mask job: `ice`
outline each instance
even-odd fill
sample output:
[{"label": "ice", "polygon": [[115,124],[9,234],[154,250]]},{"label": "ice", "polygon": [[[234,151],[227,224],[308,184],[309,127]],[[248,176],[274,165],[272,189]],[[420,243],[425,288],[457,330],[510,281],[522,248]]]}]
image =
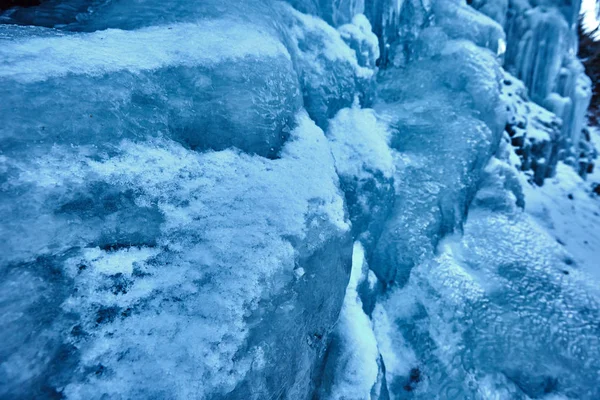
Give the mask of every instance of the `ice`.
[{"label": "ice", "polygon": [[336,0],[291,0],[287,2],[294,6],[294,8],[304,13],[317,15],[329,24],[335,27],[344,24],[350,23],[357,14],[363,13],[365,5],[365,0],[344,0],[340,1]]},{"label": "ice", "polygon": [[[282,391],[294,399],[314,391],[331,330],[339,314],[351,266],[352,236],[328,140],[304,111],[299,75],[298,48],[261,16],[257,2],[246,2],[230,15],[216,2],[194,5],[146,1],[142,3],[110,3],[60,30],[2,25],[2,63],[0,75],[2,142],[1,248],[2,274],[0,293],[2,299],[0,397],[135,398],[248,398],[266,398]],[[341,65],[351,80],[373,76],[373,66],[360,67],[355,51],[326,23],[276,5],[288,35],[292,16],[331,46],[306,52],[326,69]],[[347,35],[368,58],[366,23],[357,19],[358,35]],[[305,75],[303,84],[317,87],[324,82],[309,82]],[[356,94],[353,87],[346,95],[352,101]],[[30,297],[13,293],[16,287]],[[299,26],[295,34],[306,34]]]},{"label": "ice", "polygon": [[[169,138],[123,139],[113,142],[110,152],[98,153],[94,145],[56,143],[32,160],[16,150],[2,162],[14,174],[7,186],[13,198],[3,197],[3,314],[13,316],[3,324],[2,396],[17,397],[35,396],[58,387],[68,398],[99,398],[103,396],[160,397],[170,392],[176,398],[217,396],[242,397],[249,389],[259,397],[282,386],[291,393],[306,393],[312,382],[303,378],[321,354],[340,307],[349,267],[351,243],[333,159],[322,131],[302,111],[277,161],[235,150],[198,153]],[[30,330],[33,323],[41,325],[28,343],[18,339],[20,329]],[[33,298],[20,300],[11,294],[14,287],[33,290]],[[278,357],[287,352],[289,370],[280,369]],[[46,303],[41,314],[32,310],[40,303]],[[306,273],[299,277],[294,270],[302,268]],[[287,330],[298,322],[304,328]],[[323,311],[318,315],[312,311],[318,307]],[[12,226],[22,230],[16,236]]]},{"label": "ice", "polygon": [[554,175],[559,158],[564,157],[564,150],[567,146],[561,142],[561,134],[562,120],[552,113],[530,100],[527,94],[527,90],[523,83],[505,71],[502,89],[502,96],[509,112],[509,116],[505,130],[510,139],[511,143],[520,159],[516,164],[523,171],[533,171],[533,181],[538,185],[543,185],[545,179]]},{"label": "ice", "polygon": [[365,264],[364,249],[359,242],[354,244],[352,270],[340,316],[330,347],[327,361],[333,377],[323,376],[324,384],[322,389],[328,398],[338,400],[363,399],[370,398],[372,390],[376,383],[379,373],[379,352],[371,321],[363,310],[363,306],[358,293],[358,286],[366,280],[369,267]]},{"label": "ice", "polygon": [[[214,20],[201,25],[186,24],[142,29],[134,31],[110,30],[88,34],[61,34],[52,32],[53,37],[38,37],[36,28],[26,40],[22,36],[27,27],[0,26],[2,33],[2,55],[6,62],[0,67],[3,101],[1,117],[12,142],[9,147],[16,146],[26,140],[41,140],[47,146],[52,145],[52,137],[59,137],[74,144],[92,144],[100,139],[168,135],[192,148],[220,150],[232,146],[254,153],[274,158],[293,126],[293,115],[301,107],[301,98],[296,75],[288,51],[277,38],[256,26],[245,24],[234,24],[226,20]],[[206,41],[177,45],[189,34],[205,37]],[[89,94],[80,100],[81,90],[88,90]],[[234,97],[226,95],[233,90],[238,94]],[[38,117],[34,120],[27,118],[32,113]],[[87,135],[78,134],[81,129],[86,129]]]},{"label": "ice", "polygon": [[343,40],[355,51],[358,62],[360,66],[374,69],[377,61],[380,55],[379,50],[379,41],[377,37],[372,31],[371,25],[367,18],[362,14],[357,14],[352,18],[352,22],[340,26],[338,30]]},{"label": "ice", "polygon": [[[441,398],[537,398],[547,394],[576,398],[597,398],[597,354],[600,349],[596,329],[598,291],[577,268],[547,234],[515,206],[515,196],[504,172],[512,169],[495,159],[487,169],[488,176],[471,209],[462,235],[450,236],[439,246],[439,255],[414,269],[406,286],[390,294],[383,306],[418,357],[422,375],[427,377],[414,392],[414,398],[430,398],[430,393],[438,393]],[[408,380],[408,375],[388,373],[392,397],[400,396],[402,392],[399,386]],[[401,353],[406,345],[401,339],[397,346]],[[384,360],[393,356],[382,353]]]},{"label": "ice", "polygon": [[527,85],[531,99],[559,116],[562,120],[561,149],[577,152],[585,119],[585,113],[591,98],[591,84],[584,72],[581,64],[574,55],[577,47],[577,36],[576,27],[580,2],[547,1],[539,2],[519,1],[510,4],[506,28],[509,45],[507,51],[506,60],[507,68]]},{"label": "ice", "polygon": [[466,39],[471,41],[481,47],[488,48],[499,55],[503,55],[503,48],[505,44],[505,35],[500,25],[483,14],[476,12],[473,8],[461,6],[459,2],[445,1],[438,1],[433,3],[435,4],[436,25],[440,26],[448,36],[454,39]]},{"label": "ice", "polygon": [[[19,7],[9,8],[4,13],[0,13],[0,23],[6,23],[24,25],[31,25],[60,28],[83,19],[109,2],[108,0],[48,0],[38,2],[37,7],[26,7],[27,2],[10,2],[9,4],[25,5],[25,7]],[[28,5],[36,5],[34,1]],[[2,7],[3,11],[7,7]]]},{"label": "ice", "polygon": [[[362,98],[368,97],[372,78],[374,78],[374,65],[358,65],[357,52],[346,43],[339,32],[319,18],[301,13],[289,7],[284,7],[284,23],[288,24],[292,45],[292,52],[297,68],[304,99],[304,104],[311,118],[315,120],[320,127],[326,128],[329,118],[333,117],[338,110],[352,105],[355,95],[359,94]],[[346,31],[345,36],[352,42],[358,40],[370,40],[363,32],[364,39],[359,37],[350,38]],[[355,43],[354,47],[360,46],[360,43]],[[368,54],[372,49],[366,48]]]},{"label": "ice", "polygon": [[547,107],[551,110],[556,112],[559,117],[563,120],[563,128],[562,137],[567,141],[568,145],[574,146],[576,152],[579,145],[582,140],[581,134],[586,122],[587,109],[588,109],[592,95],[590,78],[585,75],[583,66],[580,61],[573,57],[565,61],[565,66],[561,69],[557,84],[557,92],[562,98],[558,98],[559,103],[563,101],[566,105],[555,106],[558,95],[547,99]]},{"label": "ice", "polygon": [[[243,23],[259,24],[264,28],[276,29],[273,23],[277,19],[264,19],[265,15],[277,15],[272,1],[256,0],[242,0],[230,3],[219,0],[206,0],[190,3],[178,0],[143,0],[126,2],[107,0],[49,0],[43,2],[42,7],[30,8],[18,11],[30,18],[29,23],[33,25],[48,26],[67,31],[89,32],[106,30],[112,28],[116,29],[133,30],[145,27],[170,25],[177,23],[203,23],[212,19],[227,18]],[[12,15],[9,10],[5,13],[9,19],[9,24]]]},{"label": "ice", "polygon": [[39,5],[0,12],[0,337],[0,398],[347,399],[594,399],[600,397],[600,349],[595,212],[600,212],[591,184],[578,177],[593,151],[584,119],[591,85],[575,55],[578,0],[356,0],[120,1],[48,0]]},{"label": "ice", "polygon": [[568,33],[568,26],[557,11],[536,8],[526,14],[528,27],[519,44],[519,49],[515,57],[518,61],[517,71],[517,77],[522,79],[528,88],[534,101],[541,102],[552,92],[561,66],[563,54],[566,50],[566,37]]},{"label": "ice", "polygon": [[373,109],[360,109],[356,103],[354,107],[342,109],[330,122],[327,134],[342,188],[345,194],[346,202],[349,212],[354,236],[366,243],[369,258],[374,244],[381,233],[382,227],[391,210],[393,202],[393,185],[394,163],[391,149],[388,144],[389,140],[389,133],[386,126],[379,119]]},{"label": "ice", "polygon": [[513,5],[518,1],[504,0],[474,0],[469,4],[483,14],[491,18],[498,23],[503,27],[505,26],[508,12],[509,4]]},{"label": "ice", "polygon": [[[5,61],[0,70],[0,76],[4,79],[13,79],[21,83],[33,83],[72,74],[98,76],[125,70],[134,73],[169,67],[202,65],[208,67],[247,58],[290,58],[286,49],[277,38],[250,24],[233,24],[229,21],[221,19],[206,21],[202,24],[179,24],[171,26],[152,27],[131,31],[111,29],[83,35],[61,34],[49,31],[54,37],[35,38],[36,30],[26,27],[2,26],[1,36],[4,40],[0,53]],[[181,41],[186,35],[204,37],[202,42]],[[28,35],[28,40],[19,39],[10,40],[16,30],[18,36]],[[39,57],[41,51],[45,51],[44,57]]]},{"label": "ice", "polygon": [[365,14],[369,19],[373,28],[373,32],[380,38],[380,55],[381,53],[380,65],[384,66],[391,65],[398,66],[403,64],[406,60],[411,58],[411,51],[408,46],[418,35],[420,30],[427,25],[431,12],[431,1],[411,0],[406,1],[400,0],[383,0],[381,1],[370,1],[365,3]]},{"label": "ice", "polygon": [[[494,54],[462,40],[452,40],[438,30],[430,30],[430,34],[422,36],[423,45],[419,47],[424,54],[415,53],[420,59],[402,69],[386,71],[379,77],[379,102],[375,108],[392,129],[390,144],[395,151],[395,200],[393,212],[385,223],[381,238],[377,244],[371,267],[384,282],[402,284],[407,278],[413,265],[432,253],[440,237],[460,227],[478,180],[477,172],[492,154],[504,124],[504,116],[499,99],[500,72]],[[459,64],[461,73],[455,72]]]}]

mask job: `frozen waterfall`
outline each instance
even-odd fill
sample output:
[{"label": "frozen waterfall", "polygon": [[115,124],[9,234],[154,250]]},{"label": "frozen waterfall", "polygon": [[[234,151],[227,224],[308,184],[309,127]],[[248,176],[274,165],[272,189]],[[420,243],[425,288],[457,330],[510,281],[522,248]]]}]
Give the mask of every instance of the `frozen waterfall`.
[{"label": "frozen waterfall", "polygon": [[0,399],[311,399],[342,400],[430,399],[599,399],[600,393],[600,201],[588,183],[600,178],[592,163],[600,135],[587,127],[586,113],[591,99],[591,83],[576,55],[580,0],[197,0],[12,0],[0,12]]}]

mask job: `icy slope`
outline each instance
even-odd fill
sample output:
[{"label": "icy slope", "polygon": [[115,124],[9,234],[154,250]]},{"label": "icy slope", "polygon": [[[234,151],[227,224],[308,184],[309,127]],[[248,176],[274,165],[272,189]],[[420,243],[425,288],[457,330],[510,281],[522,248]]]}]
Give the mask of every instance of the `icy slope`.
[{"label": "icy slope", "polygon": [[[107,1],[49,0],[36,7],[9,9],[0,15],[0,301],[0,398],[289,399],[595,399],[600,397],[600,314],[596,260],[600,256],[593,223],[599,200],[575,173],[590,169],[591,147],[582,132],[590,85],[573,53],[578,2],[522,0],[495,1],[423,0],[276,1],[167,0]],[[579,231],[591,235],[582,248]],[[581,205],[565,210],[563,204],[572,201]]]},{"label": "icy slope", "polygon": [[[576,175],[575,171],[567,165],[559,164],[556,176],[547,180],[542,188],[523,184],[527,201],[526,210],[554,237],[559,244],[563,245],[573,258],[571,263],[594,277],[596,281],[600,279],[600,261],[599,257],[600,241],[600,199],[597,193],[593,193],[593,189],[600,184],[600,170],[596,167],[592,174],[588,175],[585,181]],[[600,138],[595,130],[591,132],[597,149],[600,145]]]}]

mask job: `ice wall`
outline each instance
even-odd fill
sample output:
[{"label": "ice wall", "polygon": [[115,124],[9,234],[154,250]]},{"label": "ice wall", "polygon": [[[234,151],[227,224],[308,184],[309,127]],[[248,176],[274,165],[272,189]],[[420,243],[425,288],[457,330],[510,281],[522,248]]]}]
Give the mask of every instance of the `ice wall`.
[{"label": "ice wall", "polygon": [[[236,11],[204,2],[195,9],[185,2],[161,2],[113,3],[66,30],[10,25],[1,25],[0,112],[2,194],[0,198],[1,300],[0,389],[1,398],[230,398],[307,397],[313,389],[329,335],[338,316],[350,270],[353,241],[328,141],[304,108],[318,121],[323,101],[354,101],[355,80],[367,79],[370,69],[360,67],[355,54],[332,27],[320,20],[297,13],[289,7],[258,2],[240,3]],[[319,38],[334,50],[302,47],[304,38]],[[260,16],[267,10],[277,16],[280,26]],[[323,90],[335,78],[341,82],[337,92]]]},{"label": "ice wall", "polygon": [[0,335],[0,398],[65,397],[71,399],[119,398],[296,399],[458,399],[599,398],[598,293],[565,252],[522,212],[527,177],[541,185],[578,137],[587,100],[586,81],[572,52],[577,2],[421,0],[294,0],[286,3],[263,0],[189,2],[177,0],[104,1],[48,0],[37,7],[8,10],[0,15],[0,159]]},{"label": "ice wall", "polygon": [[561,137],[558,143],[561,159],[565,159],[573,165],[577,165],[582,130],[586,123],[586,113],[591,97],[591,82],[585,74],[581,62],[576,58],[577,50],[577,28],[580,5],[580,1],[543,1],[511,0],[506,2],[486,1],[473,1],[473,6],[502,24],[507,34],[507,46],[505,67],[519,79],[523,81],[529,92],[531,99],[557,115],[562,121]]},{"label": "ice wall", "polygon": [[[543,101],[560,96],[569,101],[567,77],[579,74],[574,58],[565,59],[565,32],[555,32],[574,11],[567,7],[551,8],[536,33],[525,35],[520,56],[503,51],[514,51],[515,38],[501,29],[514,17],[508,3],[476,4],[497,22],[458,2],[366,3],[365,9],[380,39],[380,68],[373,110],[388,129],[384,133],[374,120],[368,135],[361,121],[369,121],[370,112],[342,109],[331,122],[328,134],[342,181],[350,214],[357,239],[351,282],[329,350],[319,393],[320,398],[345,399],[460,399],[596,398],[599,394],[596,357],[600,349],[594,325],[598,319],[598,292],[562,248],[522,212],[525,201],[521,187],[527,175],[539,185],[553,173],[561,151],[570,150],[574,133],[579,131],[584,118],[561,118],[530,99],[554,110]],[[525,84],[499,67],[513,56]],[[392,198],[388,189],[390,178],[394,188]],[[528,15],[525,7],[518,18]],[[388,149],[380,142],[387,137]],[[357,145],[357,134],[365,137]],[[382,227],[377,222],[386,214]],[[580,95],[587,90],[581,84]]]}]

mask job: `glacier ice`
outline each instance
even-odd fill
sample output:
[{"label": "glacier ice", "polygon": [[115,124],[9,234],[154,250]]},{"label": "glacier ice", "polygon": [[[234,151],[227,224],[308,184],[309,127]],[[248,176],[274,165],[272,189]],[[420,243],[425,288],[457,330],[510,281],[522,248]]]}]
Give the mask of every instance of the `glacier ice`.
[{"label": "glacier ice", "polygon": [[[297,399],[595,399],[600,397],[600,294],[588,258],[573,257],[551,234],[555,227],[543,226],[542,192],[548,179],[570,179],[585,147],[585,114],[590,98],[590,82],[575,55],[579,1],[555,0],[256,0],[187,2],[179,0],[47,0],[36,6],[0,11],[0,366],[0,398]],[[590,197],[585,210],[598,210],[597,198]],[[581,182],[577,196],[589,195]]]}]

